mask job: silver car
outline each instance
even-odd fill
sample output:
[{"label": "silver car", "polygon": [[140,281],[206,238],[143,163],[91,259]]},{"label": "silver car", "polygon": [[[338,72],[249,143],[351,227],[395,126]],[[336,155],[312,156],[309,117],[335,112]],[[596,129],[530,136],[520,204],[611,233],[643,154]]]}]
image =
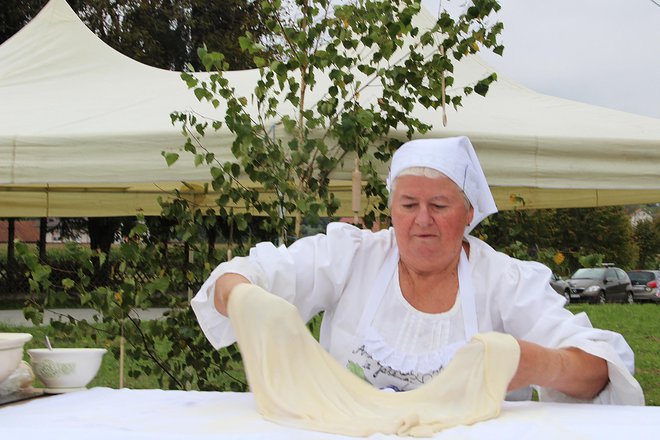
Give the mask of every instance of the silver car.
[{"label": "silver car", "polygon": [[660,270],[634,270],[627,272],[632,284],[634,300],[639,302],[646,301],[660,303]]},{"label": "silver car", "polygon": [[633,303],[634,299],[632,287],[630,280],[626,272],[619,268],[608,266],[595,268],[582,268],[577,270],[567,281],[571,290],[570,296],[571,302],[582,301],[587,301],[592,303],[621,302]]}]

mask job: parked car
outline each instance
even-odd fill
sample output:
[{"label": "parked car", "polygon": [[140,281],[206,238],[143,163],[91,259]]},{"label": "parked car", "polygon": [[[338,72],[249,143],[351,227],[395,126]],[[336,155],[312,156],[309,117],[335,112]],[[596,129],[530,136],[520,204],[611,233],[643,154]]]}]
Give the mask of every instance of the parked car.
[{"label": "parked car", "polygon": [[604,267],[592,268],[582,268],[577,270],[567,281],[571,290],[570,295],[571,301],[587,301],[593,303],[602,303],[614,301],[633,303],[634,299],[632,284],[626,272],[619,268],[608,265],[604,265]]},{"label": "parked car", "polygon": [[571,291],[570,287],[566,281],[559,276],[553,272],[550,282],[550,284],[554,290],[565,298],[567,304],[569,304],[571,299],[570,295]]},{"label": "parked car", "polygon": [[635,270],[627,272],[632,284],[634,299],[636,301],[649,301],[657,303],[660,303],[660,270]]}]

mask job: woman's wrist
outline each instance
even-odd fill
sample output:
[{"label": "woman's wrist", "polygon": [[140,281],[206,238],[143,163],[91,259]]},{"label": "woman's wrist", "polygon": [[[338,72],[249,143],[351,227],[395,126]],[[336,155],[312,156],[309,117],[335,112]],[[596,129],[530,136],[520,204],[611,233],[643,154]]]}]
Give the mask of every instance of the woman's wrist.
[{"label": "woman's wrist", "polygon": [[227,306],[232,290],[239,284],[250,283],[248,279],[239,274],[231,273],[227,273],[220,276],[214,285],[214,304],[219,313],[225,316],[228,316],[227,311]]}]

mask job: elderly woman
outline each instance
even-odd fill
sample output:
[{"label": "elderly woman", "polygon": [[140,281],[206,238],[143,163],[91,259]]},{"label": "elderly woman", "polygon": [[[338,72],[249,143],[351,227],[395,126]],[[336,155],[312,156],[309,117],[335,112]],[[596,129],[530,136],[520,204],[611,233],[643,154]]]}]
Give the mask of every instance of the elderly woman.
[{"label": "elderly woman", "polygon": [[632,376],[635,356],[621,335],[593,328],[585,314],[574,315],[563,308],[563,300],[549,285],[551,271],[541,264],[513,259],[468,234],[480,221],[497,210],[474,149],[467,138],[425,139],[407,142],[394,154],[388,179],[392,228],[374,233],[341,223],[329,224],[327,233],[300,239],[288,248],[261,242],[247,256],[218,265],[191,303],[207,339],[218,349],[235,341],[225,307],[235,285],[252,282],[296,305],[305,321],[324,311],[319,342],[335,359],[379,388],[403,391],[418,387],[440,372],[457,350],[475,334],[493,331],[513,335],[520,345],[520,363],[508,389],[514,391],[536,386],[541,400],[564,401],[588,401],[611,404],[645,404],[641,388]]}]

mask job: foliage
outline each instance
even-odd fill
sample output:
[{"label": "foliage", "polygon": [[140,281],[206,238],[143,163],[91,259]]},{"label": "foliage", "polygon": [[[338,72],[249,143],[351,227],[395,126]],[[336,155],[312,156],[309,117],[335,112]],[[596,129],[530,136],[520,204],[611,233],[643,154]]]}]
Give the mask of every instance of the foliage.
[{"label": "foliage", "polygon": [[[122,282],[116,287],[94,286],[91,280],[95,272],[93,257],[99,258],[103,264],[108,255],[103,253],[91,254],[88,250],[71,245],[68,251],[83,264],[72,276],[61,281],[61,286],[54,286],[50,279],[52,267],[39,261],[35,254],[23,243],[17,243],[17,259],[29,269],[31,294],[24,309],[24,316],[36,324],[41,323],[44,310],[59,306],[77,297],[81,305],[99,312],[92,323],[77,321],[70,315],[66,321],[52,324],[60,337],[91,337],[97,345],[108,346],[118,358],[120,347],[125,340],[126,356],[131,359],[128,375],[134,378],[144,374],[157,376],[160,387],[168,389],[218,389],[217,379],[229,375],[229,380],[222,381],[231,391],[244,390],[246,385],[240,377],[234,378],[235,365],[241,358],[235,345],[219,351],[212,348],[202,334],[185,298],[172,295],[166,305],[170,310],[166,319],[155,321],[143,321],[139,319],[139,310],[153,306],[154,298],[167,294],[173,284],[196,285],[211,271],[210,263],[192,256],[189,264],[182,267],[171,266],[166,274],[162,264],[169,256],[163,243],[150,238],[144,219],[140,219],[129,233],[129,239],[116,249],[119,265],[115,267]],[[195,254],[207,258],[207,252]],[[153,274],[145,279],[144,273]]]},{"label": "foliage", "polygon": [[604,255],[600,254],[591,254],[589,255],[585,255],[578,258],[579,264],[580,262],[581,267],[587,268],[598,267],[603,264]]},{"label": "foliage", "polygon": [[[258,38],[268,33],[263,24],[263,16],[259,2],[248,0],[227,0],[210,2],[206,0],[66,0],[85,24],[106,43],[120,52],[140,62],[165,69],[182,70],[187,63],[192,63],[195,67],[200,68],[195,50],[204,43],[223,50],[232,69],[241,69],[253,67],[250,59],[243,56],[237,38],[248,30]],[[3,0],[3,6],[0,10],[0,43],[18,31],[35,16],[48,0]]]},{"label": "foliage", "polygon": [[46,4],[47,0],[3,0],[0,10],[0,44],[9,38],[29,22],[30,19],[35,16],[38,11]]},{"label": "foliage", "polygon": [[638,263],[636,267],[641,269],[646,268],[654,269],[660,267],[660,216],[653,221],[643,221],[636,224],[634,228],[634,239],[639,248],[639,256]]},{"label": "foliage", "polygon": [[638,242],[634,237],[628,216],[623,207],[530,210],[518,210],[499,212],[485,220],[481,225],[476,228],[474,234],[486,239],[490,245],[517,258],[538,260],[547,265],[557,273],[566,277],[580,267],[592,267],[603,262],[613,263],[617,266],[627,270],[635,267],[638,253]]},{"label": "foliage", "polygon": [[638,250],[633,238],[632,227],[623,207],[617,206],[590,209],[580,208],[557,211],[567,211],[567,216],[558,215],[556,219],[558,223],[560,233],[558,237],[562,248],[567,250],[567,254],[571,255],[602,254],[605,262],[612,263],[625,270],[634,268],[638,254]]},{"label": "foliage", "polygon": [[[82,244],[70,242],[57,247],[48,246],[46,258],[39,257],[36,246],[22,243],[21,260],[10,265],[4,253],[0,251],[0,306],[13,308],[12,304],[24,301],[29,291],[28,279],[30,275],[30,269],[23,263],[27,258],[34,259],[49,269],[48,280],[54,291],[63,292],[67,289],[61,284],[67,279],[76,284],[84,281],[94,287],[102,286],[114,289],[121,285],[123,275],[120,269],[123,262],[120,248],[114,247],[106,254],[101,254]],[[160,275],[164,271],[169,271],[182,267],[186,262],[183,246],[178,245],[170,247],[157,266],[140,266],[134,276],[138,279],[144,281]],[[151,299],[154,304],[161,306],[166,303],[168,296],[185,294],[186,288],[185,283],[170,283],[167,295],[155,294]],[[58,301],[58,307],[81,307],[80,300],[75,292],[69,292]],[[100,262],[100,255],[103,255],[103,264],[104,270],[101,274],[96,267],[90,271],[87,267],[89,261]],[[81,272],[85,276],[80,279]]]},{"label": "foliage", "polygon": [[[278,15],[281,2],[262,2],[261,7],[268,18],[265,23],[272,37],[268,59],[264,58],[262,45],[255,35],[248,33],[240,39],[241,46],[259,69],[259,78],[250,95],[243,95],[223,74],[229,67],[225,55],[202,48],[198,52],[208,76],[184,73],[182,77],[200,101],[207,101],[212,108],[223,108],[223,121],[187,112],[172,114],[173,122],[181,124],[188,138],[184,150],[194,155],[196,164],[209,166],[220,217],[232,216],[241,231],[253,211],[266,217],[265,228],[276,233],[283,242],[300,235],[292,219],[316,224],[322,216],[332,216],[340,204],[329,185],[331,173],[357,158],[366,183],[363,190],[371,202],[364,217],[370,222],[387,207],[384,185],[377,172],[402,141],[392,136],[393,130],[404,128],[407,137],[426,132],[430,127],[415,117],[412,111],[417,105],[440,110],[446,104],[460,106],[462,97],[474,92],[485,95],[495,76],[491,75],[462,90],[452,90],[454,62],[484,46],[502,51],[496,40],[502,26],[500,22],[488,27],[484,18],[500,7],[496,1],[479,0],[455,21],[447,12],[425,26],[418,26],[414,20],[420,9],[420,1],[375,2],[361,1],[333,6],[326,0],[297,0],[289,21]],[[231,149],[235,160],[220,162],[203,141],[204,135],[225,127],[236,136]],[[180,159],[178,153],[163,153],[169,165]],[[370,94],[372,99],[361,99],[361,94]],[[242,212],[230,210],[237,205]]]}]

